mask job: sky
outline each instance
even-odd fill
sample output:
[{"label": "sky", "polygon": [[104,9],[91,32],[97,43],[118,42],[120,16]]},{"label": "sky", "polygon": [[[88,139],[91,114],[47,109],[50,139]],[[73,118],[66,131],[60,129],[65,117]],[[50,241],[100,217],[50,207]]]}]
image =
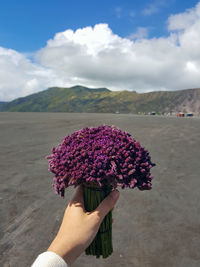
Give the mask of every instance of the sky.
[{"label": "sky", "polygon": [[200,1],[172,0],[156,0],[150,1],[134,0],[75,0],[71,1],[65,0],[0,0],[0,101],[8,101],[40,91],[52,86],[69,87],[79,84],[93,88],[106,87],[111,90],[131,90],[141,93],[153,91],[169,91],[200,87]]}]

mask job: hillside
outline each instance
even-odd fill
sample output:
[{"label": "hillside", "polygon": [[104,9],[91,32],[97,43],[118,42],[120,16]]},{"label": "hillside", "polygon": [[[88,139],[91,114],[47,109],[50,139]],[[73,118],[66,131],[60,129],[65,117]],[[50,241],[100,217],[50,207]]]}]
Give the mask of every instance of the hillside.
[{"label": "hillside", "polygon": [[10,102],[0,105],[0,111],[10,111],[33,112],[93,112],[116,113],[114,112],[127,113],[150,112],[152,111],[164,113],[165,112],[192,112],[196,114],[200,114],[200,89],[192,89],[177,91],[163,91],[139,94],[135,92],[125,91],[111,91],[105,88],[91,89],[81,86],[75,86],[70,88],[65,88],[53,87],[38,93],[33,94],[28,96],[16,99]]},{"label": "hillside", "polygon": [[7,103],[9,102],[6,102],[0,101],[0,107]]}]

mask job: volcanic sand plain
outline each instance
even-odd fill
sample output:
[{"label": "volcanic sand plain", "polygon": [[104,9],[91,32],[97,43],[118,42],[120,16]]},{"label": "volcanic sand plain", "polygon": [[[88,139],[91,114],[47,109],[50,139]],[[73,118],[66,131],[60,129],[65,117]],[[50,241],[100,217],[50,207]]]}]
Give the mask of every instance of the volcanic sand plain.
[{"label": "volcanic sand plain", "polygon": [[42,113],[18,113],[0,112],[0,119],[0,254],[0,266],[21,267],[30,266],[38,255],[47,249],[57,232],[61,222],[67,204],[74,192],[75,188],[68,188],[64,199],[54,194],[53,185],[53,174],[48,171],[48,161],[45,156],[51,154],[52,147],[60,144],[65,136],[86,126],[90,127],[105,124],[114,125],[128,132],[144,146],[150,153],[152,161],[156,163],[156,167],[152,168],[153,182],[153,189],[149,191],[140,191],[136,189],[130,189],[120,190],[120,197],[113,213],[113,242],[114,252],[108,259],[97,259],[92,256],[87,256],[83,253],[73,266],[92,267],[124,266],[145,267],[195,267],[200,266],[200,166],[200,118],[185,118],[154,116],[140,116],[128,114]]}]

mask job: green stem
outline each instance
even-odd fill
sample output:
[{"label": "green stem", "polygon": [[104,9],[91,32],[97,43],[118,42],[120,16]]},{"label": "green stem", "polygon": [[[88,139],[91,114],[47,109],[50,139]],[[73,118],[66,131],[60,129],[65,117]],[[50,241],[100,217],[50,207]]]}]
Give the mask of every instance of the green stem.
[{"label": "green stem", "polygon": [[[112,254],[113,250],[112,245],[112,211],[110,211],[105,217],[101,224],[98,232],[96,236],[90,245],[86,250],[86,255],[93,255],[97,257],[98,259],[101,255],[104,259],[105,258]],[[107,186],[108,187],[100,188],[92,184],[89,186],[83,186],[84,198],[84,203],[86,211],[90,212],[91,211],[95,210],[104,198],[111,192],[112,188]]]}]

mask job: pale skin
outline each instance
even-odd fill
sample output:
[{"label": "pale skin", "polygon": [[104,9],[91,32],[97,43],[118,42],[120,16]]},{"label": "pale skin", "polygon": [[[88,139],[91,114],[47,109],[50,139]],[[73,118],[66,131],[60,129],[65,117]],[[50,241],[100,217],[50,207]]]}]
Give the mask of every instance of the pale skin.
[{"label": "pale skin", "polygon": [[55,238],[51,244],[47,251],[51,251],[54,252],[60,256],[66,261],[69,266],[71,266],[75,260],[79,257],[90,244],[96,235],[101,223],[108,212],[113,209],[119,197],[119,191],[116,189],[111,192],[100,204],[93,212],[86,212],[84,206],[83,195],[83,191],[82,186],[79,186],[73,198],[69,203],[65,211],[64,217],[59,230]]}]

